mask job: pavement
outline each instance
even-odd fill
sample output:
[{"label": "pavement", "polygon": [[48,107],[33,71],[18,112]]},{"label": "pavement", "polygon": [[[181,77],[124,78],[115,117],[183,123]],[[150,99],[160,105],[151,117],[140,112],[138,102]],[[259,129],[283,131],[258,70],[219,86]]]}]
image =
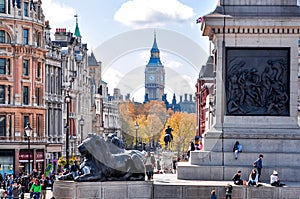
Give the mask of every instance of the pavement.
[{"label": "pavement", "polygon": [[[224,186],[224,187],[229,183],[233,184],[232,181],[212,181],[192,180],[185,180],[177,179],[177,175],[175,174],[154,174],[153,179],[153,183],[156,184],[176,185],[192,185],[215,186]],[[283,182],[287,185],[283,187],[296,187],[300,188],[300,182]],[[51,190],[47,190],[47,192],[46,199],[51,199],[52,197],[52,192]],[[269,184],[270,183],[264,182],[259,183],[263,186],[270,187],[272,186]],[[29,199],[29,193],[26,193],[25,195],[25,199]]]}]

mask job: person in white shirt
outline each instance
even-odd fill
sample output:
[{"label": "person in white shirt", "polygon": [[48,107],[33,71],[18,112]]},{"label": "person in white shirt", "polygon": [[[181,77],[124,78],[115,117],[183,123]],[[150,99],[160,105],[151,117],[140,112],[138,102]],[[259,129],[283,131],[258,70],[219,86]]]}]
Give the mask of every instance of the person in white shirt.
[{"label": "person in white shirt", "polygon": [[278,172],[274,170],[272,174],[270,176],[270,182],[271,186],[282,186],[285,184],[280,183],[280,180],[278,176]]}]

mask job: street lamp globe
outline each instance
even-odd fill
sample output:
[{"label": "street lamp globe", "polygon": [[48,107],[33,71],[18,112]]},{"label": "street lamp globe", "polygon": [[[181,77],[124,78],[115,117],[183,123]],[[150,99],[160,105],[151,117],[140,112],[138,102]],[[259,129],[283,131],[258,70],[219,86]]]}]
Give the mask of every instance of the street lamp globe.
[{"label": "street lamp globe", "polygon": [[28,137],[30,138],[32,135],[32,129],[29,122],[27,122],[26,127],[24,129],[25,133],[25,137],[29,138]]},{"label": "street lamp globe", "polygon": [[137,122],[136,121],[135,128],[137,131],[139,128],[139,126]]},{"label": "street lamp globe", "polygon": [[80,120],[79,118],[79,122],[80,126],[84,126],[84,120],[82,116]]},{"label": "street lamp globe", "polygon": [[70,103],[71,101],[71,97],[68,93],[65,97],[65,103]]}]

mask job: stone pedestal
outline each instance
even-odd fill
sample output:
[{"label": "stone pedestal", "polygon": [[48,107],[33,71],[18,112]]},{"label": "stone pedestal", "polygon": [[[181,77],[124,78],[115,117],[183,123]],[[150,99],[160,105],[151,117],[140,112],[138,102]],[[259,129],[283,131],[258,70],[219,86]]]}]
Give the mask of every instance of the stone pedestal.
[{"label": "stone pedestal", "polygon": [[[298,42],[300,31],[300,8],[295,0],[287,1],[276,0],[272,1],[240,0],[220,0],[220,4],[215,11],[205,16],[201,26],[204,36],[208,36],[215,46],[214,52],[215,92],[208,96],[213,101],[210,105],[214,112],[213,125],[203,136],[203,150],[192,152],[189,164],[182,163],[178,164],[178,179],[229,180],[237,170],[242,170],[245,179],[249,175],[253,162],[257,159],[259,154],[263,154],[263,169],[261,179],[267,183],[273,170],[278,170],[281,180],[292,181],[299,181],[300,159],[300,133],[298,121]],[[239,154],[239,158],[235,161],[232,149],[237,140],[243,145],[243,152]],[[267,72],[270,76],[270,85],[264,78]],[[271,95],[267,92],[263,94],[265,88],[270,89]],[[276,66],[275,62],[280,63]]]},{"label": "stone pedestal", "polygon": [[54,198],[59,199],[109,199],[149,199],[153,198],[152,182],[140,181],[125,181],[103,182],[85,182],[61,181],[55,181],[53,195]]}]

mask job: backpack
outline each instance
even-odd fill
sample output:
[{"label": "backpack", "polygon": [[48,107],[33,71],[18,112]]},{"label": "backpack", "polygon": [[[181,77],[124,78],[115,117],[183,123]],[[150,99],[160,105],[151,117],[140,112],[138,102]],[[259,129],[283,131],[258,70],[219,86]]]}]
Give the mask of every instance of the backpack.
[{"label": "backpack", "polygon": [[256,168],[257,168],[257,162],[256,160],[253,164],[253,167]]}]

